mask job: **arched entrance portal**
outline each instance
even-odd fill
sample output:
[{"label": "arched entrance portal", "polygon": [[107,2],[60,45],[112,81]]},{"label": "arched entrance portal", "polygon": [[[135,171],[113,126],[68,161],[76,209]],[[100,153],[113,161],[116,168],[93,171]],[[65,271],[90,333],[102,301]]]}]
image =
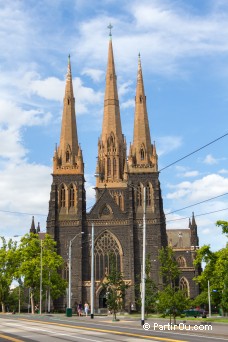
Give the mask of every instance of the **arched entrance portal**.
[{"label": "arched entrance portal", "polygon": [[106,290],[104,289],[102,289],[99,295],[99,308],[107,308],[107,303],[106,294]]}]

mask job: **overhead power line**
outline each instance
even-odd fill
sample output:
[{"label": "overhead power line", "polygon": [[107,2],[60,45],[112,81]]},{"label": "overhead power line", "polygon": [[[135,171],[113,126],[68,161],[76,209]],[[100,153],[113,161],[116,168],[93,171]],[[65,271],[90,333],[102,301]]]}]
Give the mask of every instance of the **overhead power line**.
[{"label": "overhead power line", "polygon": [[227,195],[228,193],[224,193],[224,194],[219,195],[205,200],[200,202],[198,202],[194,204],[181,208],[165,214],[166,216],[182,210],[198,205],[209,201],[223,196]]},{"label": "overhead power line", "polygon": [[39,214],[35,213],[37,214],[33,213],[21,212],[14,211],[0,210],[0,212],[14,214],[26,215],[31,216],[47,216],[47,214]]},{"label": "overhead power line", "polygon": [[[165,213],[165,216],[167,216],[176,212],[192,207],[209,201],[223,196],[228,195],[228,192],[214,197],[212,197],[203,201],[184,207],[168,213]],[[40,214],[28,213],[24,212],[10,211],[0,210],[0,212],[8,213],[13,214],[17,214],[33,216],[48,216],[44,214]],[[165,221],[167,222],[179,220],[182,220],[190,217],[186,217],[184,218],[176,219]],[[213,212],[209,212],[208,214],[225,210],[228,208],[220,210],[218,210]],[[205,214],[201,214],[195,215],[195,217],[198,216],[206,215],[206,212]],[[95,205],[93,205],[86,209],[89,209],[91,208]]]},{"label": "overhead power line", "polygon": [[[199,214],[194,214],[194,217],[204,216],[207,215],[223,211],[228,210],[228,207],[223,209],[218,210],[205,213]],[[178,221],[188,219],[190,218],[188,217],[183,217],[185,218],[180,218],[176,219],[166,220],[166,224],[167,222]]]},{"label": "overhead power line", "polygon": [[214,140],[199,148],[188,154],[177,160],[166,166],[158,171],[159,172],[160,172],[179,162],[194,154],[199,151],[210,145],[227,136],[228,134],[228,133],[227,133],[223,135]]}]

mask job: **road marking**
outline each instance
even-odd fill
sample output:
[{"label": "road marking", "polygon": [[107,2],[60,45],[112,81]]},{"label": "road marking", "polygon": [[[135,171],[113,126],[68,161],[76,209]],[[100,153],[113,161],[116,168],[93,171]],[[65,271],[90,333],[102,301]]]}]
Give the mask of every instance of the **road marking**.
[{"label": "road marking", "polygon": [[0,334],[0,337],[13,342],[24,342],[24,340],[20,340],[15,338]]},{"label": "road marking", "polygon": [[[128,336],[135,337],[139,337],[154,340],[164,341],[171,342],[188,342],[185,340],[181,340],[165,338],[161,337],[144,335],[132,333],[125,332],[121,332],[113,330],[104,329],[92,328],[81,326],[77,326],[60,323],[48,322],[32,320],[32,322],[38,323],[41,324],[47,324],[54,325],[71,328],[85,330],[91,331],[95,331],[107,333],[112,333],[112,334]],[[31,320],[25,319],[21,319],[21,320],[29,322],[31,322]]]}]

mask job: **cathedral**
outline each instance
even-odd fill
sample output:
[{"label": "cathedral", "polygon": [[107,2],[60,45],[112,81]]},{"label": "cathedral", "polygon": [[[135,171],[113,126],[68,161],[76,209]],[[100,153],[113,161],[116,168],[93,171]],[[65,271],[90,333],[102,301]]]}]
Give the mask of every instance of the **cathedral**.
[{"label": "cathedral", "polygon": [[[123,278],[128,287],[125,300],[125,310],[131,305],[135,306],[136,301],[135,284],[141,276],[142,264],[143,218],[144,206],[146,213],[146,254],[151,260],[151,277],[159,287],[162,282],[159,273],[158,253],[160,249],[172,243],[178,230],[167,235],[165,219],[158,168],[158,158],[155,145],[151,141],[141,61],[139,55],[136,87],[133,141],[128,150],[126,140],[122,130],[112,40],[110,35],[104,100],[103,121],[97,147],[96,184],[95,188],[96,196],[96,201],[90,212],[86,212],[86,198],[83,154],[78,139],[75,105],[72,79],[71,62],[69,56],[62,116],[60,141],[54,152],[52,181],[47,222],[47,233],[51,235],[57,243],[58,252],[63,258],[65,262],[63,277],[68,280],[69,274],[69,245],[72,240],[71,272],[72,276],[72,308],[78,303],[90,302],[91,274],[91,231],[94,224],[94,265],[95,297],[94,301],[95,311],[106,307],[106,295],[102,287],[102,283],[109,271],[110,263],[110,254],[114,255],[117,267],[122,272]],[[195,273],[192,261],[194,256],[190,246],[198,246],[195,219],[191,224],[189,238],[176,249],[183,275],[181,286],[187,289],[191,297],[198,293],[192,280]],[[57,301],[58,310],[62,310],[68,305],[67,295]]]}]

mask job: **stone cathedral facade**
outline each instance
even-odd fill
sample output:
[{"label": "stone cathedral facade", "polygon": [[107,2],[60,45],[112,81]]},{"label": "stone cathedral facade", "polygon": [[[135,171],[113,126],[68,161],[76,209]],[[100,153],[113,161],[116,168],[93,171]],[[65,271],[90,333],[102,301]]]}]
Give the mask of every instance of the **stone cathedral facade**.
[{"label": "stone cathedral facade", "polygon": [[[80,302],[90,301],[91,273],[91,228],[93,222],[95,229],[94,264],[95,272],[95,309],[105,307],[106,297],[101,284],[109,272],[110,262],[110,252],[114,255],[118,269],[122,272],[125,282],[129,285],[125,301],[125,309],[131,304],[135,305],[135,284],[141,273],[142,262],[143,214],[143,206],[146,205],[146,254],[150,255],[152,267],[151,276],[157,284],[161,284],[159,273],[158,253],[161,248],[168,245],[164,211],[158,169],[158,159],[155,145],[151,142],[141,62],[139,55],[136,88],[133,141],[128,151],[126,141],[122,131],[112,41],[110,36],[108,51],[108,57],[104,103],[103,122],[98,142],[96,174],[96,201],[90,212],[86,213],[86,199],[83,154],[78,141],[75,105],[70,58],[68,62],[61,129],[60,141],[54,153],[53,162],[53,180],[51,189],[47,222],[47,232],[57,241],[58,251],[65,261],[64,276],[68,280],[68,258],[69,242],[77,235],[73,243],[72,254],[72,303],[73,307]],[[67,295],[56,303],[60,310],[67,306]],[[186,282],[184,286],[191,291],[190,272],[185,277]],[[144,186],[147,190],[144,203]]]}]

